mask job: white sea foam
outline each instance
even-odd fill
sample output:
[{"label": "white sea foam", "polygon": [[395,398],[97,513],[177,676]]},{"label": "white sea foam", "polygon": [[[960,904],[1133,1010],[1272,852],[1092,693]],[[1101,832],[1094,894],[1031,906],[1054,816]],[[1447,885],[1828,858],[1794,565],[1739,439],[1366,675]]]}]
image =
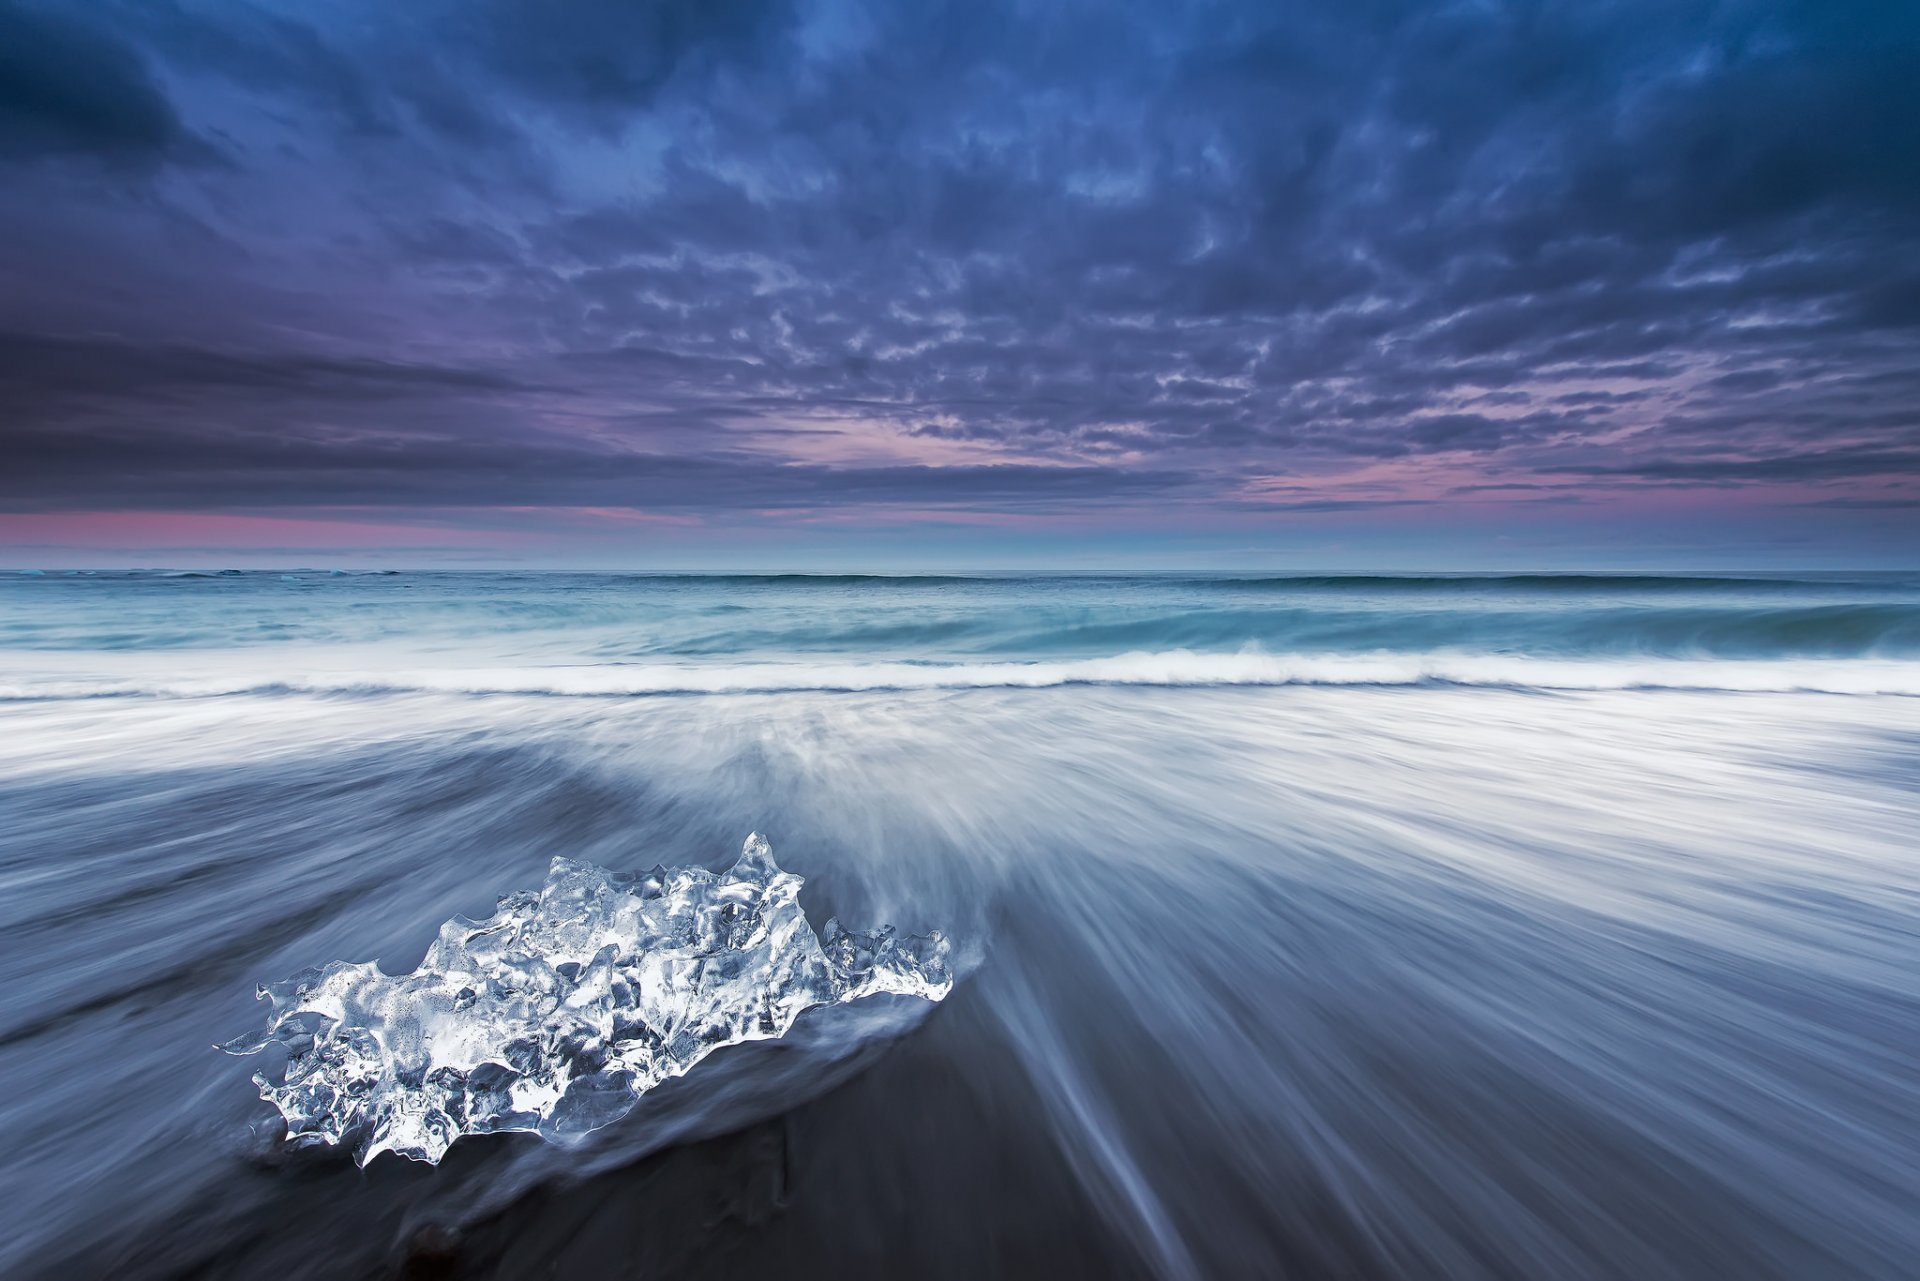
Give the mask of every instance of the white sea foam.
[{"label": "white sea foam", "polygon": [[242,660],[213,669],[202,663],[66,664],[0,674],[0,698],[17,700],[129,696],[190,698],[249,693],[364,694],[426,692],[590,697],[773,692],[1031,688],[1077,685],[1189,687],[1232,686],[1372,686],[1447,685],[1565,690],[1692,689],[1753,692],[1920,695],[1920,661],[1893,659],[1795,659],[1559,658],[1461,653],[1272,654],[1249,648],[1238,652],[1137,651],[1107,657],[1018,662],[762,661],[431,667],[402,665],[345,668]]},{"label": "white sea foam", "polygon": [[[1221,1276],[1273,1246],[1271,1206],[1292,1206],[1305,1240],[1374,1224],[1390,1244],[1449,1234],[1433,1252],[1392,1256],[1436,1276],[1485,1258],[1517,1275],[1581,1276],[1728,1254],[1742,1276],[1786,1275],[1769,1259],[1814,1260],[1800,1275],[1897,1276],[1920,1248],[1913,905],[1920,900],[1919,699],[1659,692],[1554,697],[1479,688],[1115,688],[627,700],[498,697],[116,699],[1,705],[0,935],[12,943],[5,1032],[24,1073],[5,1117],[18,1159],[0,1169],[12,1233],[0,1233],[0,1274],[28,1275],[111,1232],[139,1251],[228,1236],[269,1222],[288,1251],[378,1269],[394,1233],[358,1240],[352,1172],[247,1173],[227,1152],[263,1153],[248,1061],[181,1050],[264,1022],[230,976],[276,977],[326,957],[419,959],[450,914],[487,915],[496,890],[541,885],[548,844],[597,865],[629,866],[638,847],[674,863],[713,847],[729,815],[808,834],[794,862],[843,920],[951,930],[968,998],[884,1057],[875,1048],[933,1007],[898,997],[819,1011],[777,1041],[727,1049],[582,1144],[482,1143],[429,1178],[378,1179],[415,1221],[464,1230],[538,1187],[564,1209],[582,1183],[668,1145],[739,1133],[798,1141],[789,1165],[755,1155],[752,1172],[798,1170],[856,1233],[888,1230],[864,1214],[910,1193],[967,1222],[1070,1175],[1074,1210],[1136,1240],[1139,1257]],[[1574,1196],[1621,1231],[1594,1238],[1513,1215],[1517,1192]],[[746,1169],[706,1151],[660,1168],[730,1183]]]}]

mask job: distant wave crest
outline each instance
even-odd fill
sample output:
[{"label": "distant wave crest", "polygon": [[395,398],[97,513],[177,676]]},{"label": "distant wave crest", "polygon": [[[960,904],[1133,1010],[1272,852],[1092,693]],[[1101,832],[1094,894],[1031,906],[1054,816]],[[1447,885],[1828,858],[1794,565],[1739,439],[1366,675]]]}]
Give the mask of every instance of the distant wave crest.
[{"label": "distant wave crest", "polygon": [[1920,660],[1818,660],[1561,659],[1505,655],[1380,653],[1348,655],[1272,654],[1250,649],[1239,652],[1145,651],[1074,660],[929,663],[896,661],[754,662],[548,666],[306,673],[283,670],[158,678],[71,678],[0,686],[0,698],[12,700],[117,697],[208,697],[245,694],[363,695],[409,693],[583,697],[800,692],[841,692],[1080,686],[1458,686],[1567,690],[1696,689],[1759,692],[1920,695]]}]

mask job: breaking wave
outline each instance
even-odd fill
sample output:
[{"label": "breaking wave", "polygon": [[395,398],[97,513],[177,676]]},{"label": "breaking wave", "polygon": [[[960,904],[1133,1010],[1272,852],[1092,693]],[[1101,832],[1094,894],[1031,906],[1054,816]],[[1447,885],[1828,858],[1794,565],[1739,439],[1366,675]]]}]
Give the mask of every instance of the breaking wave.
[{"label": "breaking wave", "polygon": [[250,672],[53,677],[0,685],[0,700],[17,701],[120,697],[201,698],[243,694],[374,695],[404,693],[503,694],[566,697],[620,697],[698,694],[943,690],[1089,685],[1179,687],[1256,686],[1449,686],[1576,691],[1686,689],[1748,692],[1920,695],[1920,661],[1899,659],[1789,660],[1592,659],[1437,653],[1330,655],[1274,654],[1251,649],[1229,654],[1174,650],[1069,660],[942,663],[899,661],[751,662],[695,664],[617,664],[317,672],[258,670]]}]

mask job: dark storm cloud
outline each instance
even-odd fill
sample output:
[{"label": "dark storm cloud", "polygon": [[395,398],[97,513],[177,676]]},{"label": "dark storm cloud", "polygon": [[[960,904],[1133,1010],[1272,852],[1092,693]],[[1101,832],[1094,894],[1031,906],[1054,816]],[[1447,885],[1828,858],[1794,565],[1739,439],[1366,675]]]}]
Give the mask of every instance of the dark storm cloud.
[{"label": "dark storm cloud", "polygon": [[566,109],[577,109],[615,126],[624,112],[647,106],[679,73],[705,71],[757,55],[793,21],[793,11],[784,0],[660,0],[639,4],[628,0],[482,0],[448,7],[443,29],[454,38],[467,41],[488,67],[522,90]]},{"label": "dark storm cloud", "polygon": [[[0,218],[71,207],[71,238],[113,258],[170,216],[229,247],[196,274],[232,291],[180,297],[174,339],[154,286],[7,260],[0,404],[41,473],[5,490],[10,505],[229,504],[256,478],[257,502],[477,504],[1057,503],[1166,498],[1233,504],[1243,475],[1327,475],[1375,462],[1437,459],[1593,485],[1849,482],[1910,471],[1920,426],[1920,7],[1906,2],[1304,3],[1077,4],[432,0],[410,5],[128,1],[93,7],[0,7],[28,53],[0,52],[0,153],[16,159]],[[57,151],[172,160],[140,197],[107,197],[39,162]],[[227,163],[184,165],[195,138]]]},{"label": "dark storm cloud", "polygon": [[205,156],[134,48],[116,37],[68,17],[59,10],[0,0],[0,158],[19,161],[58,156],[81,156],[131,162]]},{"label": "dark storm cloud", "polygon": [[554,437],[394,434],[369,428],[318,438],[250,431],[238,434],[126,431],[103,427],[83,432],[18,432],[12,446],[16,466],[0,476],[0,507],[17,511],[60,510],[70,486],[84,486],[92,503],[127,510],[254,510],[277,507],[627,507],[674,512],[812,509],[846,503],[922,509],[986,506],[1012,512],[1044,512],[1175,495],[1193,482],[1181,472],[1025,465],[823,467],[738,456],[674,456],[590,447]]},{"label": "dark storm cloud", "polygon": [[26,419],[44,404],[67,399],[113,402],[173,395],[249,396],[339,398],[384,400],[400,396],[511,391],[523,386],[497,372],[295,352],[247,353],[212,351],[179,344],[146,346],[114,341],[54,338],[0,333],[0,405]]}]

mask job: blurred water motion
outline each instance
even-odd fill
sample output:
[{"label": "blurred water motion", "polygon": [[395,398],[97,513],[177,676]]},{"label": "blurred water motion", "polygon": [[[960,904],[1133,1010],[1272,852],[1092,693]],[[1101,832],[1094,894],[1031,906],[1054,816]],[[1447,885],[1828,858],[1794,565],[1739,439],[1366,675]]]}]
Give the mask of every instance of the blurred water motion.
[{"label": "blurred water motion", "polygon": [[[653,1274],[826,1276],[883,1266],[910,1276],[1904,1277],[1920,1253],[1920,699],[1870,694],[1443,686],[1403,687],[1078,685],[569,698],[447,690],[22,698],[0,704],[0,1257],[7,1275]],[[556,853],[611,867],[729,863],[751,828],[772,836],[810,914],[952,934],[958,985],[940,1007],[884,999],[805,1014],[790,1039],[727,1049],[577,1147],[517,1135],[461,1140],[440,1168],[286,1153],[240,1062],[207,1047],[258,1019],[252,984],[334,956],[412,967],[443,920],[535,883]],[[62,643],[6,651],[7,681],[126,679],[117,656],[65,605],[39,614]],[[365,617],[346,593],[270,644],[218,640],[254,672],[305,667]],[[499,628],[464,638],[398,607],[385,635],[499,661]],[[162,651],[133,611],[121,620],[143,661]],[[1724,656],[1673,654],[1707,685]],[[185,640],[179,662],[217,667],[211,642]],[[1906,662],[1887,642],[1837,662]],[[689,626],[669,602],[654,604],[656,631]],[[920,626],[924,610],[860,605]],[[875,659],[850,639],[834,662]],[[520,636],[520,664],[547,642]]]}]

